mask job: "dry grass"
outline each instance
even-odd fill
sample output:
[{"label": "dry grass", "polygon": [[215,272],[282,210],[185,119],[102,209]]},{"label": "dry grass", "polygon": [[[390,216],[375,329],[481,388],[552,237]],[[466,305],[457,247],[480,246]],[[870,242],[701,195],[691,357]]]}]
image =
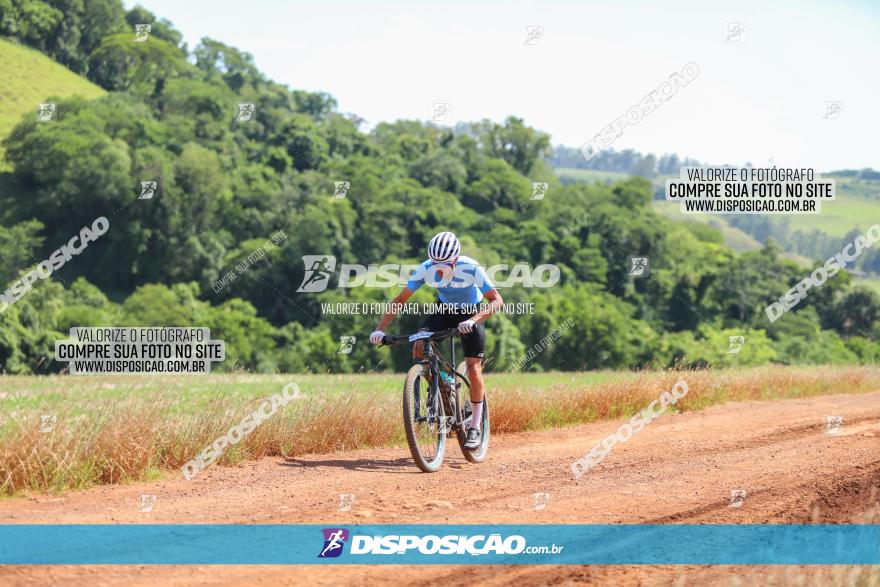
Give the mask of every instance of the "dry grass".
[{"label": "dry grass", "polygon": [[[0,494],[69,488],[150,478],[163,470],[176,470],[249,414],[267,397],[216,396],[203,405],[181,407],[179,397],[139,393],[77,402],[76,416],[60,417],[52,433],[40,432],[40,408],[16,415],[16,426],[6,427],[0,435]],[[765,400],[828,394],[869,392],[880,389],[880,369],[865,367],[802,368],[766,367],[739,371],[654,372],[623,374],[591,384],[569,377],[570,382],[533,386],[527,374],[497,387],[489,374],[492,433],[506,433],[626,417],[636,413],[682,378],[688,382],[689,392],[675,408],[686,412],[727,401]],[[227,448],[218,463],[227,464],[249,458],[334,452],[369,447],[405,444],[401,419],[400,396],[397,390],[354,392],[355,386],[340,391],[329,378],[324,393],[315,393],[292,401],[238,444]],[[559,373],[560,382],[568,377]]]},{"label": "dry grass", "polygon": [[514,432],[631,416],[659,397],[660,393],[670,390],[678,380],[683,379],[688,383],[688,394],[675,406],[678,411],[693,411],[724,402],[781,399],[880,390],[880,369],[864,367],[837,367],[791,368],[774,366],[737,371],[712,371],[644,372],[635,378],[606,382],[584,387],[573,387],[562,384],[549,386],[539,392],[514,389],[494,394],[490,397],[492,432]]},{"label": "dry grass", "polygon": [[[243,404],[235,399],[214,399],[205,411],[162,417],[171,411],[169,405],[159,405],[148,398],[87,406],[93,417],[81,416],[71,420],[59,419],[54,430],[48,433],[40,431],[41,421],[38,414],[22,418],[20,426],[0,439],[0,494],[9,494],[24,490],[62,489],[143,479],[160,470],[178,469],[262,404],[263,398]],[[402,429],[391,415],[387,403],[372,394],[330,400],[326,398],[294,400],[236,445],[228,447],[218,463],[233,463],[247,458],[341,451],[362,447],[386,445],[403,438]]]}]

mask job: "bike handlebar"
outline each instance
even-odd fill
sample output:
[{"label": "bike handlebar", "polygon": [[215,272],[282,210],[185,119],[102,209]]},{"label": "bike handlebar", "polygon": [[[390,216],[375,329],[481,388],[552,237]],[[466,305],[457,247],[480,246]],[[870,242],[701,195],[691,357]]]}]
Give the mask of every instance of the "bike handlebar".
[{"label": "bike handlebar", "polygon": [[410,337],[420,334],[424,334],[425,336],[419,340],[429,339],[433,341],[439,341],[458,333],[457,327],[448,329],[431,333],[427,332],[418,332],[411,335],[384,335],[382,342],[383,345],[395,345],[410,341]]}]

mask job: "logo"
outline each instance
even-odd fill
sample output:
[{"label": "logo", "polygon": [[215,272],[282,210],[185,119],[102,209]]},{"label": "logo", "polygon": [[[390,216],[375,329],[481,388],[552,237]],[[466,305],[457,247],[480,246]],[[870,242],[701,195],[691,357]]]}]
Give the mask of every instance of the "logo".
[{"label": "logo", "polygon": [[838,253],[828,258],[823,265],[818,267],[809,275],[800,281],[776,301],[772,302],[764,308],[765,313],[772,324],[785,313],[793,308],[808,295],[807,291],[813,287],[819,287],[863,254],[864,250],[870,247],[880,239],[880,224],[875,224],[868,228],[864,235],[858,235]]},{"label": "logo", "polygon": [[334,558],[338,557],[342,554],[344,545],[347,541],[349,537],[349,531],[344,528],[326,528],[322,530],[324,537],[323,547],[317,558]]},{"label": "logo", "polygon": [[549,183],[545,182],[532,182],[532,193],[531,200],[543,200],[545,195],[549,188]]},{"label": "logo", "polygon": [[[344,263],[339,265],[337,288],[343,289],[359,287],[384,288],[403,286],[413,279],[422,280],[431,287],[467,288],[473,286],[481,287],[487,280],[497,288],[520,286],[527,288],[550,288],[561,280],[561,271],[558,266],[550,264],[539,265],[533,268],[528,263],[498,264],[482,267],[483,271],[478,272],[475,265],[466,263],[458,264],[453,271],[443,275],[438,266],[390,264],[376,265],[348,264]],[[316,293],[325,291],[329,285],[331,275],[337,273],[336,257],[331,255],[303,255],[303,260],[305,271],[302,284],[296,291],[300,293]]]},{"label": "logo", "polygon": [[52,432],[57,422],[57,415],[51,414],[47,414],[45,415],[41,415],[41,425],[39,431],[45,433]]},{"label": "logo", "polygon": [[670,405],[674,405],[682,398],[686,396],[689,390],[687,382],[679,379],[668,393],[664,391],[661,395],[628,421],[620,425],[615,433],[610,434],[594,446],[588,453],[571,464],[570,468],[576,480],[581,478],[584,474],[597,466],[611,453],[616,444],[628,442],[633,436],[666,412]]},{"label": "logo", "polygon": [[51,121],[55,119],[56,111],[56,104],[52,103],[40,103],[36,120],[39,122],[46,122]]},{"label": "logo", "polygon": [[527,35],[526,39],[523,44],[526,45],[535,45],[539,43],[543,36],[544,32],[543,26],[527,26]]},{"label": "logo", "polygon": [[335,181],[334,184],[335,189],[333,194],[332,199],[345,199],[347,192],[350,188],[350,181]]},{"label": "logo", "polygon": [[450,113],[451,113],[450,104],[445,102],[440,102],[438,103],[433,103],[431,118],[432,121],[439,122],[443,122],[448,121]]},{"label": "logo", "polygon": [[251,103],[241,103],[238,105],[239,111],[236,120],[240,122],[250,121],[255,113],[255,104]]},{"label": "logo", "polygon": [[136,24],[134,25],[136,33],[134,40],[134,42],[145,42],[148,38],[149,34],[151,31],[151,24]]},{"label": "logo", "polygon": [[584,157],[587,162],[591,160],[604,150],[604,147],[598,145],[594,139],[583,144],[580,148],[580,150]]},{"label": "logo", "polygon": [[550,494],[545,492],[534,493],[534,499],[533,510],[536,511],[544,510],[548,506],[550,499]]},{"label": "logo", "polygon": [[730,501],[728,507],[738,508],[742,506],[745,498],[747,494],[745,490],[739,489],[731,490]]},{"label": "logo", "polygon": [[[372,554],[377,555],[401,555],[413,550],[425,555],[467,554],[477,556],[493,553],[503,555],[517,555],[526,550],[526,539],[520,535],[503,536],[497,533],[488,535],[430,535],[426,536],[410,535],[356,535],[351,538],[350,555]],[[546,553],[559,554],[565,546],[548,545],[544,547],[535,547]]]},{"label": "logo", "polygon": [[826,416],[826,434],[838,434],[842,426],[844,421],[844,416]]},{"label": "logo", "polygon": [[735,353],[740,353],[745,342],[745,336],[729,336],[729,347],[727,352],[728,354]]},{"label": "logo", "polygon": [[356,342],[356,337],[352,336],[340,336],[340,346],[337,354],[351,354],[353,347]]},{"label": "logo", "polygon": [[306,269],[302,284],[297,290],[298,293],[306,292],[315,293],[325,291],[329,283],[329,278],[335,270],[336,260],[335,256],[325,255],[303,255],[303,262]]},{"label": "logo", "polygon": [[33,283],[38,279],[46,279],[62,267],[74,256],[82,253],[90,242],[94,242],[109,230],[109,220],[105,217],[96,218],[91,227],[85,226],[80,230],[79,235],[75,235],[64,245],[54,251],[47,260],[43,261],[17,281],[11,284],[0,297],[0,313],[5,312],[9,305],[20,299],[33,289]]},{"label": "logo", "polygon": [[181,471],[187,480],[191,480],[200,472],[205,469],[222,456],[228,446],[234,446],[251,433],[261,424],[270,418],[291,401],[302,397],[299,390],[299,386],[293,381],[282,387],[281,394],[274,394],[258,406],[256,410],[247,415],[237,424],[233,426],[223,435],[207,446],[195,457],[181,467]]},{"label": "logo", "polygon": [[727,23],[727,34],[724,40],[727,43],[737,43],[741,41],[743,36],[744,28],[744,23]]},{"label": "logo", "polygon": [[155,181],[141,181],[141,187],[140,192],[137,199],[152,199],[159,183]]},{"label": "logo", "polygon": [[454,417],[450,416],[443,416],[441,421],[438,424],[438,433],[440,434],[447,435],[451,433],[455,430],[454,423]]},{"label": "logo", "polygon": [[147,513],[152,512],[154,503],[155,504],[157,500],[155,495],[142,494],[140,497],[140,506],[139,511],[143,513]]},{"label": "logo", "polygon": [[339,493],[340,503],[338,511],[343,512],[351,511],[353,505],[355,501],[355,494],[349,493]]},{"label": "logo", "polygon": [[843,101],[826,101],[826,111],[822,119],[838,119],[842,108]]},{"label": "logo", "polygon": [[591,160],[613,144],[622,135],[625,128],[639,123],[654,112],[659,107],[673,98],[681,88],[686,86],[699,76],[699,65],[694,62],[688,62],[680,71],[672,73],[668,78],[611,122],[602,129],[580,147],[581,152],[587,161]]},{"label": "logo", "polygon": [[641,277],[649,275],[648,257],[629,257],[630,265],[629,276],[634,277]]}]

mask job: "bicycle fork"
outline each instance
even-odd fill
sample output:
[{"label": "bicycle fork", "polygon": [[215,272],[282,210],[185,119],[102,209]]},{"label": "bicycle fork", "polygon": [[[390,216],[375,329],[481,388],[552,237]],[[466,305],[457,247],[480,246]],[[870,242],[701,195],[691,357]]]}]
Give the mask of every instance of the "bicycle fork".
[{"label": "bicycle fork", "polygon": [[421,392],[421,386],[417,386],[414,390],[414,400],[415,406],[414,421],[418,422],[422,422],[430,424],[437,421],[438,405],[438,396],[439,388],[437,378],[432,375],[437,370],[431,368],[431,364],[427,361],[421,362],[426,366],[431,377],[425,379],[428,381],[427,398],[425,404],[426,412],[425,416],[420,413],[422,404],[420,396]]},{"label": "bicycle fork", "polygon": [[430,424],[436,423],[442,432],[449,433],[454,430],[457,417],[456,411],[457,407],[454,397],[454,393],[450,390],[445,396],[449,409],[449,414],[445,414],[442,423],[439,418],[441,397],[440,381],[441,377],[437,358],[427,349],[427,357],[423,362],[430,375],[427,400],[426,398],[426,413],[423,417],[420,413],[421,404],[420,399],[420,385],[414,391],[415,408],[414,421]]}]

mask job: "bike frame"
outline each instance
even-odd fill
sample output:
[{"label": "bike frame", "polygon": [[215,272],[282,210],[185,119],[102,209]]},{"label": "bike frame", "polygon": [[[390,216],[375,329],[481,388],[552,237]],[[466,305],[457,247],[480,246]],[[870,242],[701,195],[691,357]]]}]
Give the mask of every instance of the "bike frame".
[{"label": "bike frame", "polygon": [[[435,340],[430,336],[424,337],[424,356],[420,363],[428,366],[431,376],[431,385],[430,392],[433,397],[432,405],[435,414],[439,412],[440,390],[440,378],[441,366],[447,368],[453,376],[453,382],[456,376],[465,382],[470,389],[470,382],[464,374],[459,374],[454,366],[455,360],[455,341],[453,333],[454,329],[445,331],[452,340],[451,364],[439,350],[438,345],[443,338]],[[454,426],[463,426],[464,422],[458,421],[458,414],[450,414],[454,419]],[[416,406],[419,406],[418,390],[416,390]],[[409,337],[386,337],[395,340]],[[425,414],[426,422],[429,415]],[[438,333],[430,333],[433,335]]]},{"label": "bike frame", "polygon": [[[472,463],[480,463],[484,461],[488,447],[489,432],[488,423],[488,406],[484,407],[482,423],[486,429],[477,448],[467,448],[466,431],[474,415],[468,413],[468,397],[462,397],[460,380],[464,382],[470,391],[470,381],[464,372],[458,372],[455,367],[455,342],[452,340],[451,363],[438,348],[442,340],[459,334],[457,327],[435,332],[423,330],[408,336],[384,335],[381,343],[389,345],[421,343],[420,356],[407,373],[402,404],[405,430],[410,451],[418,468],[427,473],[437,472],[442,465],[447,438],[456,437],[466,460]],[[422,406],[421,393],[428,393],[424,403],[424,415],[420,414]],[[429,385],[422,386],[420,379],[430,379]],[[417,425],[427,425],[427,431]],[[430,448],[436,441],[436,451]],[[443,374],[452,373],[448,378]]]}]

